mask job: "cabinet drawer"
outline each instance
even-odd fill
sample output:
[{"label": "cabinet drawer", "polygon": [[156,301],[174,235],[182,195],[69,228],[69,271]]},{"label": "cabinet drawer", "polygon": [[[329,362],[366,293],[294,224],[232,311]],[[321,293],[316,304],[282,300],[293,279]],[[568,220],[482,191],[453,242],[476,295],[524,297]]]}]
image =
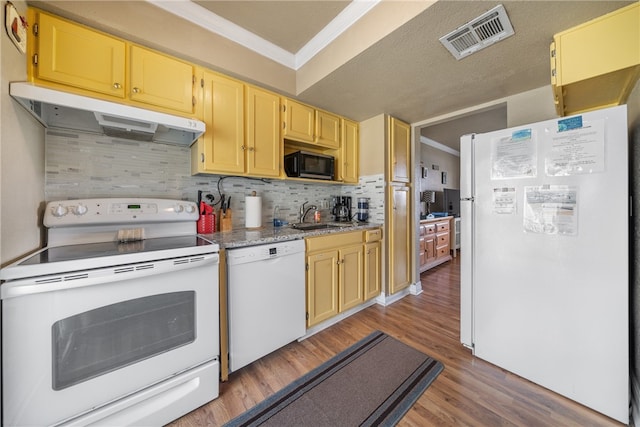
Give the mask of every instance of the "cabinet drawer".
[{"label": "cabinet drawer", "polygon": [[425,232],[425,234],[431,234],[435,233],[436,229],[436,225],[434,224],[428,224],[424,226]]},{"label": "cabinet drawer", "polygon": [[363,243],[363,239],[362,232],[356,231],[355,232],[335,233],[318,237],[310,237],[305,239],[307,252],[310,252],[329,249],[336,248],[353,244],[358,244]]},{"label": "cabinet drawer", "polygon": [[436,237],[437,246],[448,245],[449,245],[449,234],[447,233],[438,233]]},{"label": "cabinet drawer", "polygon": [[365,234],[364,238],[365,242],[373,242],[378,241],[382,239],[382,230],[380,229],[375,229],[373,230],[367,230],[364,232]]},{"label": "cabinet drawer", "polygon": [[439,232],[444,231],[448,231],[449,229],[449,223],[448,221],[446,222],[441,222],[436,224],[436,231]]},{"label": "cabinet drawer", "polygon": [[439,247],[436,250],[436,258],[439,258],[444,257],[449,255],[449,249],[448,244],[447,246]]}]

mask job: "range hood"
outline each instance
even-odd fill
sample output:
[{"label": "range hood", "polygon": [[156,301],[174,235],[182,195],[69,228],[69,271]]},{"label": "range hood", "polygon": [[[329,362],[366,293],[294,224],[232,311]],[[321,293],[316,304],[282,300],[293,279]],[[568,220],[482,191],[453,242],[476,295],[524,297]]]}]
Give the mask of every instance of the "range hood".
[{"label": "range hood", "polygon": [[46,127],[96,133],[125,139],[188,146],[198,139],[205,131],[205,124],[201,121],[120,104],[50,89],[23,82],[10,83],[10,95],[32,114]]}]

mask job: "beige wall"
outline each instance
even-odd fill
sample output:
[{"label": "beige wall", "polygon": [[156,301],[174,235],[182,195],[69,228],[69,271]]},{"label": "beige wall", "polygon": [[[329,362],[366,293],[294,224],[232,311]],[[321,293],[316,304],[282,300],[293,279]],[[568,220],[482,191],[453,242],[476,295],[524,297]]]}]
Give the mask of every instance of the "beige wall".
[{"label": "beige wall", "polygon": [[551,86],[549,85],[511,96],[507,98],[507,127],[512,127],[530,123],[533,123],[558,117],[556,113]]},{"label": "beige wall", "polygon": [[[460,157],[456,156],[425,144],[421,144],[420,155],[419,159],[420,164],[416,166],[424,166],[427,170],[427,178],[419,178],[417,191],[431,190],[440,191],[445,188],[455,189],[459,189],[460,167]],[[447,172],[447,184],[442,184],[442,172]],[[439,169],[434,171],[433,165],[436,165]]]},{"label": "beige wall", "polygon": [[[0,162],[0,265],[4,265],[40,247],[42,243],[41,238],[42,232],[40,215],[44,198],[44,134],[42,126],[26,111],[9,97],[9,81],[24,80],[26,75],[26,58],[11,42],[4,29],[0,45]],[[26,2],[13,0],[13,3],[22,15],[26,10]]]},{"label": "beige wall", "polygon": [[380,174],[384,174],[384,152],[386,137],[386,122],[384,113],[359,123],[360,143],[360,176],[366,176]]}]

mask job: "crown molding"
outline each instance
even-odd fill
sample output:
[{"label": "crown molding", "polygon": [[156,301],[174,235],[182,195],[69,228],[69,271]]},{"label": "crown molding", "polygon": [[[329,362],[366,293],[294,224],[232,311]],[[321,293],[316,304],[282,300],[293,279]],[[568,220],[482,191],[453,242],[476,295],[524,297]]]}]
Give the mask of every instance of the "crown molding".
[{"label": "crown molding", "polygon": [[344,32],[359,20],[378,4],[382,0],[354,0],[342,11],[325,27],[295,54],[295,70],[299,69],[320,52]]},{"label": "crown molding", "polygon": [[148,2],[172,14],[180,17],[206,30],[219,35],[293,70],[297,70],[330,44],[334,40],[378,4],[382,0],[354,0],[323,29],[295,54],[291,53],[222,17],[189,0],[145,0]]},{"label": "crown molding", "polygon": [[440,150],[446,152],[455,156],[460,157],[460,152],[450,147],[429,138],[422,136],[420,136],[420,142],[424,144]]}]

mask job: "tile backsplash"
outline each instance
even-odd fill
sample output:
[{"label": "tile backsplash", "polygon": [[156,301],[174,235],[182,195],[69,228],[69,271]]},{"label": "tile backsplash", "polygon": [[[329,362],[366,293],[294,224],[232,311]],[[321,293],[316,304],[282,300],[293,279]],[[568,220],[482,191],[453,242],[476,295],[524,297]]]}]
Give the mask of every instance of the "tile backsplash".
[{"label": "tile backsplash", "polygon": [[354,215],[357,197],[369,197],[370,222],[384,223],[384,179],[383,174],[361,177],[358,185],[344,185],[274,180],[264,180],[233,176],[203,175],[192,176],[190,170],[190,148],[185,147],[125,140],[105,136],[58,129],[48,129],[46,136],[46,164],[45,193],[46,201],[83,198],[114,197],[132,197],[167,198],[196,201],[198,190],[214,195],[214,203],[219,203],[220,197],[219,192],[231,198],[234,228],[245,227],[244,198],[254,191],[262,197],[262,224],[271,222],[275,205],[279,206],[282,216],[290,222],[297,222],[299,209],[304,201],[319,207],[323,221],[331,219],[330,204],[332,196],[349,195],[353,197]]}]

